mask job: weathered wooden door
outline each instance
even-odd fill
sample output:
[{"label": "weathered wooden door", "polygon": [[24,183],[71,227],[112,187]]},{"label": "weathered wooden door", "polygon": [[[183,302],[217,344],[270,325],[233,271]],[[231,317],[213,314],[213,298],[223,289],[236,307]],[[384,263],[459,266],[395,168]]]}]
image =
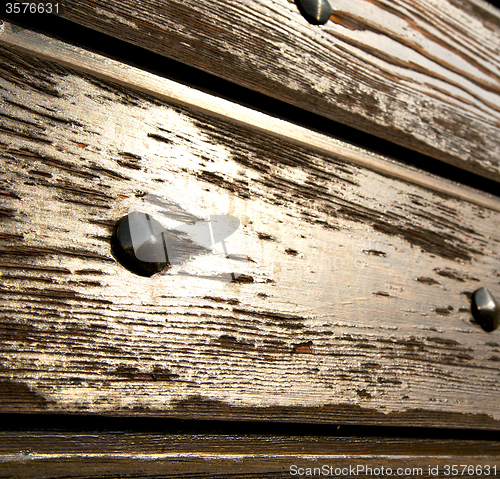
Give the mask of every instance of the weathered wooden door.
[{"label": "weathered wooden door", "polygon": [[482,0],[331,0],[332,13],[316,23],[306,14],[315,2],[280,0],[39,1],[2,4],[0,34],[0,142],[1,172],[0,236],[1,344],[0,412],[5,424],[0,436],[0,477],[282,477],[310,475],[369,477],[492,477],[500,474],[500,311],[500,11]]}]

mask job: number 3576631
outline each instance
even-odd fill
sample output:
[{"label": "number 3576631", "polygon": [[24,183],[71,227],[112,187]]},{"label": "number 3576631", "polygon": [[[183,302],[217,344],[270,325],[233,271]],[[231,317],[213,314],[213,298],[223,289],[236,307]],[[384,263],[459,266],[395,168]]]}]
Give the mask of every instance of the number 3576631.
[{"label": "number 3576631", "polygon": [[5,13],[11,14],[28,13],[55,13],[59,13],[59,3],[20,3],[16,2],[14,3],[6,3],[6,8]]}]

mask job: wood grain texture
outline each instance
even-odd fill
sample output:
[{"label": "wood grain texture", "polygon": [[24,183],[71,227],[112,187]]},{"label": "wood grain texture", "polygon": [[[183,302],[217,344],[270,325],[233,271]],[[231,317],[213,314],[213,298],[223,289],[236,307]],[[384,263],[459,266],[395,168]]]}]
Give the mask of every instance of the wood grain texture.
[{"label": "wood grain texture", "polygon": [[[310,469],[327,467],[328,477],[343,477],[334,470],[352,467],[358,473],[353,476],[361,478],[374,477],[365,468],[391,468],[395,477],[447,478],[445,466],[464,464],[486,471],[489,464],[491,475],[466,474],[465,477],[493,477],[493,465],[500,469],[500,443],[481,441],[344,437],[300,436],[176,434],[102,433],[46,433],[2,432],[0,436],[0,477],[36,478],[41,477],[61,478],[76,477],[177,477],[245,477],[272,478],[291,477],[302,468],[302,477]],[[429,466],[438,467],[438,474],[429,474]]]},{"label": "wood grain texture", "polygon": [[[356,165],[120,87],[25,54],[1,48],[0,152],[2,160],[0,263],[2,297],[0,410],[149,415],[186,418],[210,418],[487,428],[500,428],[500,341],[498,331],[488,334],[472,321],[468,296],[481,285],[500,297],[500,213],[382,175]],[[231,214],[241,219],[241,229],[227,240],[230,259],[218,247],[209,252],[187,251],[193,257],[150,279],[132,275],[116,262],[110,252],[110,237],[116,221],[133,209],[149,212],[166,224],[174,218],[186,223],[213,214]],[[238,272],[236,280],[228,283],[229,272]]]},{"label": "wood grain texture", "polygon": [[220,0],[216,2],[205,0],[134,1],[110,0],[66,0],[60,15],[64,18],[198,68],[246,87],[481,175],[500,180],[499,160],[500,156],[500,17],[497,9],[479,0],[402,0],[395,2],[380,0],[335,0],[331,20],[322,27],[307,24],[292,0]]},{"label": "wood grain texture", "polygon": [[500,203],[496,197],[466,186],[424,173],[418,169],[400,165],[394,161],[360,148],[354,147],[332,137],[289,122],[196,89],[153,74],[55,39],[17,26],[4,21],[0,38],[0,44],[58,64],[105,81],[110,81],[122,87],[141,92],[148,95],[230,123],[234,126],[262,132],[288,143],[355,164],[389,177],[396,178],[441,193],[458,198],[495,211],[500,211]]}]

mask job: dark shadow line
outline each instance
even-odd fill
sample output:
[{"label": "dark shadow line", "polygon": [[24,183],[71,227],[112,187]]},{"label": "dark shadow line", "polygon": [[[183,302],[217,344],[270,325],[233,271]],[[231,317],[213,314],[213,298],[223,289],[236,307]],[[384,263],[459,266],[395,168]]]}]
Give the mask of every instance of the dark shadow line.
[{"label": "dark shadow line", "polygon": [[316,437],[369,437],[431,439],[485,441],[499,441],[499,431],[487,430],[453,429],[444,428],[349,425],[338,424],[284,423],[260,421],[233,421],[168,419],[159,417],[119,417],[94,415],[60,414],[43,414],[1,413],[0,417],[1,431],[21,431],[32,432],[36,431],[55,432],[93,432],[112,433],[116,432],[166,434],[247,435],[265,436]]}]

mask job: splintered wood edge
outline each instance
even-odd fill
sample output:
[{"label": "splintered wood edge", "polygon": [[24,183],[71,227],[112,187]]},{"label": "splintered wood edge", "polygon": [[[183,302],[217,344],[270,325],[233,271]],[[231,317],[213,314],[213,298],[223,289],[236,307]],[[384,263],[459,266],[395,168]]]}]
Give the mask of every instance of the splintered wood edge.
[{"label": "splintered wood edge", "polygon": [[214,96],[139,69],[29,30],[4,22],[0,27],[0,43],[94,76],[192,109],[233,123],[267,133],[276,137],[317,152],[335,156],[340,159],[365,167],[373,171],[461,199],[492,210],[500,212],[500,200],[492,196],[466,186],[457,184],[448,180],[431,175],[410,167],[400,165],[383,157],[328,136]]}]

